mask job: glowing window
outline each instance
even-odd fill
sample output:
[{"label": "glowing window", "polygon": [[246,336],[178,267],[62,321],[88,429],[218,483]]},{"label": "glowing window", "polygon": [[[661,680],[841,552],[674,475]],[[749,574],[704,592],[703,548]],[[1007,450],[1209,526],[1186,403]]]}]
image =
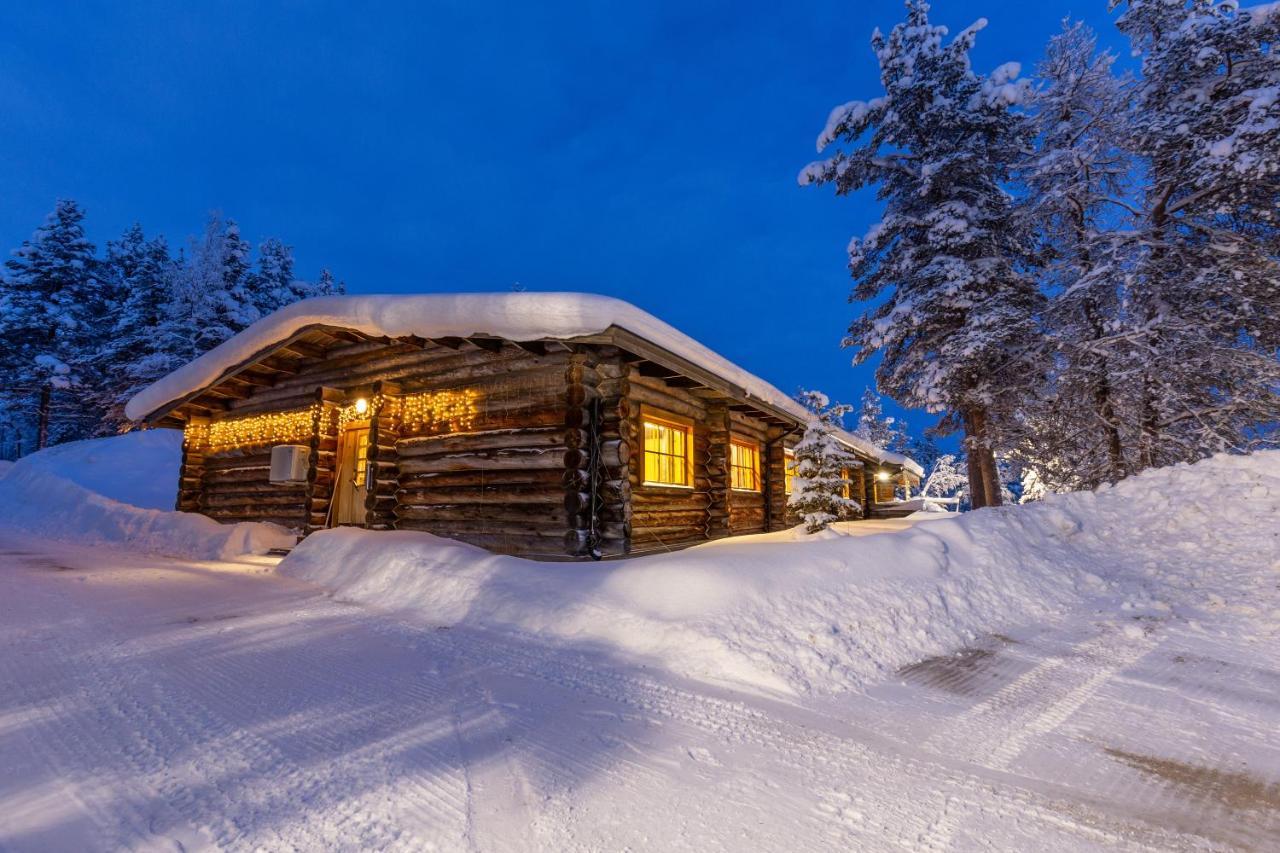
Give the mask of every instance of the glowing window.
[{"label": "glowing window", "polygon": [[646,484],[687,487],[691,486],[691,429],[687,426],[646,416],[643,423],[644,431],[644,480]]},{"label": "glowing window", "polygon": [[794,486],[794,480],[797,475],[796,471],[798,463],[793,452],[789,450],[785,452],[784,492],[788,495],[792,494]]},{"label": "glowing window", "polygon": [[757,445],[732,438],[730,464],[732,489],[750,491],[760,491],[760,479],[759,450]]},{"label": "glowing window", "polygon": [[367,487],[369,483],[369,468],[370,464],[368,460],[369,434],[369,429],[359,429],[355,438],[355,456],[356,464],[355,485],[359,488]]}]

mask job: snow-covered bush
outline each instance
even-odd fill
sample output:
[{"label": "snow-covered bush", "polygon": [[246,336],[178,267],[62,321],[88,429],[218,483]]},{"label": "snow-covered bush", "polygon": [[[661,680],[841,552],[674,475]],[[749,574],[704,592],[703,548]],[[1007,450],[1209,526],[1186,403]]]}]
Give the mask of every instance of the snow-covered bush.
[{"label": "snow-covered bush", "polygon": [[954,497],[968,485],[968,478],[954,454],[944,454],[935,461],[921,489],[921,496],[925,498],[932,497]]}]

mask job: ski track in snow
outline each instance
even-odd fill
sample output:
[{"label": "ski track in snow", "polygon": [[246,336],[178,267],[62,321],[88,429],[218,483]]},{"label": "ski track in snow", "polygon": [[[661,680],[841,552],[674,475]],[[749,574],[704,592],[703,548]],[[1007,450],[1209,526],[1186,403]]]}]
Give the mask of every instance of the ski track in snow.
[{"label": "ski track in snow", "polygon": [[[1241,648],[1213,647],[1167,622],[1151,625],[1137,638],[1115,623],[1090,617],[1033,627],[993,654],[991,690],[968,696],[889,678],[884,692],[809,705],[766,699],[667,676],[591,647],[553,646],[472,630],[430,630],[320,595],[315,588],[244,566],[197,564],[0,537],[0,768],[0,850],[384,849],[388,850],[811,849],[1265,849],[1280,846],[1280,748],[1266,701],[1272,671],[1227,663]],[[1214,746],[1195,751],[1146,729],[1154,712],[1168,731],[1204,724],[1235,752],[1251,754],[1262,786],[1196,788],[1192,771],[1154,776],[1107,755],[1106,748],[1173,758],[1199,768]],[[1142,696],[1159,691],[1164,701],[1144,709]]]}]

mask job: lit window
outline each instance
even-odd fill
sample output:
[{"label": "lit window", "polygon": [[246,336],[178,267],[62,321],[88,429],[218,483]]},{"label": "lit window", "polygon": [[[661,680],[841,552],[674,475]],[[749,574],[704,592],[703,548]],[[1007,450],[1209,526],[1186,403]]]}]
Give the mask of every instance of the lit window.
[{"label": "lit window", "polygon": [[369,472],[370,464],[368,460],[369,434],[369,429],[360,429],[356,438],[355,456],[357,468],[356,481],[355,485],[359,488],[363,488],[369,486]]},{"label": "lit window", "polygon": [[733,489],[749,491],[760,491],[760,481],[759,450],[757,445],[733,439],[731,443],[731,457],[730,461],[731,479],[731,485]]},{"label": "lit window", "polygon": [[691,485],[691,444],[689,427],[671,422],[645,417],[644,422],[644,461],[645,471],[644,480],[646,484],[687,487]]},{"label": "lit window", "polygon": [[784,491],[786,495],[792,494],[794,486],[794,480],[798,473],[796,473],[798,464],[793,452],[789,450],[785,452]]}]

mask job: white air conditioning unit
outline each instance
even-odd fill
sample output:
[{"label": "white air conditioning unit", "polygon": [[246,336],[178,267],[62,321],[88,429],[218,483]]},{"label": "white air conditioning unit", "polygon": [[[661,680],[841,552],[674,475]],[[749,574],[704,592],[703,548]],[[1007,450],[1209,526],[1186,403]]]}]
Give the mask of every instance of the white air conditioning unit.
[{"label": "white air conditioning unit", "polygon": [[272,485],[293,485],[306,483],[310,448],[304,445],[279,445],[272,448],[271,455],[269,480]]}]

